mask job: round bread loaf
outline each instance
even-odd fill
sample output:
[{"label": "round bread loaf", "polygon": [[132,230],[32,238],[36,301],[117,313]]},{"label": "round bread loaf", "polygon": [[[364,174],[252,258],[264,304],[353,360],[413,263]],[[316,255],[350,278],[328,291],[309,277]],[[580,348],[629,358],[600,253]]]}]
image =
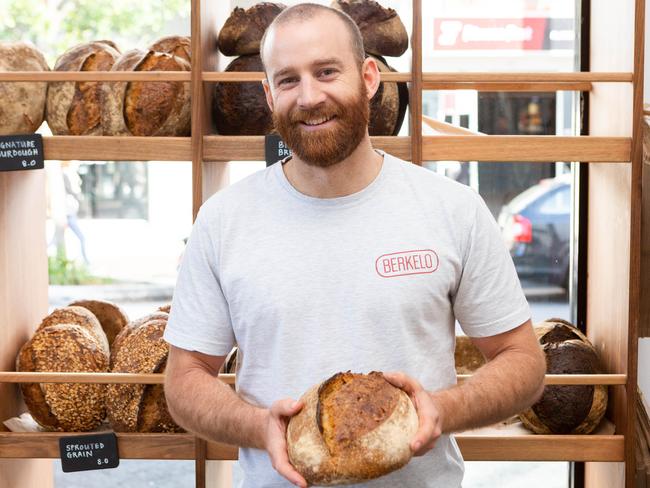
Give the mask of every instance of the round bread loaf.
[{"label": "round bread loaf", "polygon": [[[163,385],[123,384],[108,385],[106,403],[109,422],[114,430],[120,432],[180,432],[184,431],[173,420],[167,409]],[[131,330],[127,327],[122,333],[126,335],[114,352],[112,372],[123,373],[164,373],[168,355],[169,347],[163,336],[166,320],[154,318]]]},{"label": "round bread loaf", "polygon": [[455,355],[455,365],[457,374],[473,374],[478,369],[486,363],[485,358],[478,348],[474,345],[469,336],[456,336]]},{"label": "round bread loaf", "polygon": [[[101,124],[104,105],[103,82],[50,82],[48,90],[46,115],[48,124],[53,134],[58,135],[102,135],[103,131]],[[56,60],[54,71],[110,71],[120,54],[115,44],[110,41],[95,41],[78,45],[68,50]]]},{"label": "round bread loaf", "polygon": [[72,303],[68,306],[81,307],[91,312],[99,321],[108,341],[109,346],[112,345],[115,338],[120,331],[125,327],[129,320],[125,312],[118,306],[110,302],[98,300],[79,300]]},{"label": "round bread loaf", "polygon": [[[190,134],[191,122],[190,82],[181,82],[117,82],[104,84],[106,108],[102,113],[102,122],[105,134],[112,135],[157,136],[186,136]],[[111,70],[116,71],[190,71],[190,64],[182,58],[168,54],[151,51],[132,50],[125,53],[116,61]]]},{"label": "round bread loaf", "polygon": [[360,482],[378,477],[400,468],[409,462],[412,456],[410,443],[418,428],[418,419],[416,411],[408,395],[386,381],[381,373],[375,372],[367,374],[339,373],[322,383],[311,388],[301,399],[304,403],[303,409],[289,421],[287,432],[288,455],[292,464],[310,484],[327,486]]},{"label": "round bread loaf", "polygon": [[[403,122],[409,98],[408,89],[406,83],[402,82],[381,82],[377,91],[370,101],[369,129],[369,135],[374,136],[394,136],[398,134]],[[372,56],[377,62],[380,72],[393,72],[395,71],[387,65],[385,60],[380,57]]]},{"label": "round bread loaf", "polygon": [[170,54],[181,58],[191,64],[191,42],[190,37],[184,36],[167,36],[159,39],[150,46],[149,45],[148,50]]},{"label": "round bread loaf", "polygon": [[[271,113],[266,101],[262,84],[258,82],[250,82],[234,83],[222,82],[214,84],[213,110],[216,127],[219,134],[228,135],[267,135],[273,130],[273,125]],[[239,56],[226,67],[226,72],[240,72],[263,71],[260,55]]]},{"label": "round bread loaf", "polygon": [[157,310],[160,311],[167,312],[165,313],[170,313],[171,309],[171,303],[169,303],[159,307]]},{"label": "round bread loaf", "polygon": [[236,6],[219,33],[218,40],[218,48],[225,56],[237,56],[260,53],[260,43],[265,31],[274,19],[286,6],[279,3],[261,2],[245,10]]},{"label": "round bread loaf", "polygon": [[348,14],[355,22],[359,28],[363,39],[365,52],[382,56],[400,56],[405,52],[408,46],[408,36],[405,27],[396,11],[390,8],[385,8],[375,1],[369,0],[333,0],[331,6]]},{"label": "round bread loaf", "polygon": [[[596,428],[605,414],[608,398],[606,385],[551,385],[545,387],[542,398],[519,416],[524,426],[538,434],[588,434]],[[535,330],[546,357],[548,374],[600,374],[598,355],[594,347],[580,331],[569,323],[560,319],[552,319],[537,326]]]},{"label": "round bread loaf", "polygon": [[79,306],[69,306],[55,309],[52,313],[45,317],[39,326],[37,331],[49,326],[61,324],[71,324],[78,325],[86,329],[93,337],[104,353],[108,356],[110,351],[109,344],[106,334],[102,328],[101,324],[96,315],[89,310]]},{"label": "round bread loaf", "polygon": [[[6,135],[32,133],[36,131],[42,123],[44,118],[47,93],[47,82],[0,82],[0,130],[0,135]],[[47,63],[41,52],[32,45],[22,42],[11,43],[5,42],[0,42],[0,72],[23,71],[50,71]]]},{"label": "round bread loaf", "polygon": [[154,320],[163,320],[166,322],[168,319],[168,313],[160,311],[155,312],[130,322],[125,325],[116,336],[111,345],[111,368],[113,367],[115,359],[117,355],[117,351],[125,340],[130,336],[132,332],[147,322]]},{"label": "round bread loaf", "polygon": [[[83,326],[71,324],[58,324],[48,326],[38,330],[34,335],[20,350],[16,362],[16,371],[27,372],[107,372],[109,363],[107,355],[89,330]],[[63,383],[21,384],[21,388],[26,405],[36,422],[46,429],[60,431],[88,431],[97,428],[105,417],[105,385],[101,384]]]}]

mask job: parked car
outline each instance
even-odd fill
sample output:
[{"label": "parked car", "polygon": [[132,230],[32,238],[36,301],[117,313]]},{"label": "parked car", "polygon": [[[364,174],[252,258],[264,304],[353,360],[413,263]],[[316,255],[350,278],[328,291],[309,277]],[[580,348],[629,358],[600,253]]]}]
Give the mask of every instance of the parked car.
[{"label": "parked car", "polygon": [[516,196],[503,207],[498,218],[498,222],[520,278],[553,286],[559,286],[568,291],[570,244],[571,186],[570,173],[554,178],[545,179]]}]

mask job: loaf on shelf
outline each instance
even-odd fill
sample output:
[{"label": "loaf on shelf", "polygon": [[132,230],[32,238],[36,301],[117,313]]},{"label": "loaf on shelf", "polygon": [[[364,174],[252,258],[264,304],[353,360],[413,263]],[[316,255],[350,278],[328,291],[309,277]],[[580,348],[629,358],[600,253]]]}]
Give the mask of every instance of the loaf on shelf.
[{"label": "loaf on shelf", "polygon": [[[32,133],[38,129],[44,120],[47,92],[47,82],[0,82],[0,98],[2,102],[0,106],[0,135],[6,135]],[[21,71],[50,71],[42,52],[30,44],[23,42],[10,43],[6,42],[0,42],[0,72]]]},{"label": "loaf on shelf", "polygon": [[[123,384],[110,384],[107,389],[107,411],[109,423],[114,430],[120,432],[180,432],[184,431],[173,420],[167,408],[163,385]],[[116,338],[114,342],[111,372],[118,373],[164,373],[169,351],[169,346],[162,336],[168,319],[163,312],[157,312],[165,315],[138,321],[125,327]]]},{"label": "loaf on shelf", "polygon": [[183,59],[191,64],[191,42],[190,37],[172,35],[174,36],[167,36],[159,39],[149,46],[147,50],[159,52],[173,55]]},{"label": "loaf on shelf", "polygon": [[[46,326],[38,329],[32,338],[20,349],[16,362],[16,370],[22,372],[89,372],[104,373],[108,371],[109,358],[102,343],[96,339],[98,333],[104,333],[95,327],[65,323],[64,314],[57,316],[64,321],[58,324],[55,318]],[[99,427],[105,417],[105,384],[65,383],[22,383],[21,389],[27,407],[35,421],[45,429],[59,431],[88,431]]]},{"label": "loaf on shelf", "polygon": [[[106,110],[102,112],[102,121],[105,135],[159,136],[189,136],[191,127],[190,83],[169,81],[143,82],[142,81],[105,83]],[[114,64],[110,71],[190,71],[190,65],[185,59],[169,54],[152,51],[131,50],[123,54]]]},{"label": "loaf on shelf", "polygon": [[455,366],[457,374],[471,374],[486,363],[485,358],[478,348],[474,345],[469,336],[456,336],[455,355]]},{"label": "loaf on shelf", "polygon": [[225,56],[237,56],[260,53],[260,43],[264,33],[273,20],[286,6],[280,3],[261,2],[245,10],[236,6],[220,31],[218,38],[218,48]]},{"label": "loaf on shelf", "polygon": [[38,331],[52,325],[65,324],[73,324],[85,328],[93,337],[106,355],[110,355],[110,349],[109,342],[98,318],[92,312],[85,308],[77,306],[69,306],[56,309],[43,319],[37,330]]},{"label": "loaf on shelf", "polygon": [[120,307],[113,303],[101,300],[79,300],[68,304],[71,306],[81,307],[88,310],[97,318],[108,340],[109,346],[112,345],[115,338],[118,334],[126,325],[129,321],[128,316]]},{"label": "loaf on shelf", "polygon": [[369,0],[334,0],[331,6],[348,14],[355,22],[359,28],[363,39],[365,52],[381,56],[400,56],[405,52],[408,46],[408,36],[405,28],[397,12],[390,8],[385,8],[375,1]]},{"label": "loaf on shelf", "polygon": [[[103,82],[87,81],[89,82],[50,82],[48,88],[46,115],[48,124],[53,135],[103,135],[102,114],[104,107]],[[69,49],[58,58],[54,67],[54,71],[109,71],[120,55],[119,50],[113,42],[104,40],[80,44]]]},{"label": "loaf on shelf", "polygon": [[287,430],[287,442],[289,459],[295,468],[301,473],[308,483],[325,486],[358,482],[379,477],[400,468],[409,462],[412,455],[410,443],[418,428],[418,417],[410,398],[406,393],[387,382],[381,373],[375,372],[366,375],[347,372],[337,374],[308,390],[301,399],[304,403],[302,410],[290,419]]},{"label": "loaf on shelf", "polygon": [[[530,408],[520,414],[520,418],[525,427],[539,434],[587,434],[593,431],[600,423],[605,413],[608,399],[607,387],[603,385],[547,385],[544,390],[542,398]],[[546,357],[548,374],[596,374],[601,373],[597,351],[585,335],[570,323],[561,319],[551,319],[535,326],[535,331]]]}]

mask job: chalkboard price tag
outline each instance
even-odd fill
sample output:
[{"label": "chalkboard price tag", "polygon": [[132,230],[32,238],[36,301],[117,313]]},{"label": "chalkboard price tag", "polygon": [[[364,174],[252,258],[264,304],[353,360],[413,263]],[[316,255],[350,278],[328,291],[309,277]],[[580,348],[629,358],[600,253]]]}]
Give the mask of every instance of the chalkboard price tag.
[{"label": "chalkboard price tag", "polygon": [[117,447],[117,441],[115,433],[103,433],[99,434],[76,436],[67,436],[59,438],[60,455],[63,472],[70,472],[116,468],[119,464],[119,457]]},{"label": "chalkboard price tag", "polygon": [[265,135],[265,158],[267,167],[291,155],[291,151],[277,134]]},{"label": "chalkboard price tag", "polygon": [[30,170],[35,169],[44,169],[43,143],[41,134],[29,134],[27,135],[18,135],[0,136],[0,171]]}]

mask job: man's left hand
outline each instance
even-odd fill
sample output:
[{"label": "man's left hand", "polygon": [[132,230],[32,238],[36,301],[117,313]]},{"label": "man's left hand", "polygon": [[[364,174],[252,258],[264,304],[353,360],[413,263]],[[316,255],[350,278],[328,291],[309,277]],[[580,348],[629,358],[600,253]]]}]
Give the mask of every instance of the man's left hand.
[{"label": "man's left hand", "polygon": [[411,442],[410,446],[415,456],[422,456],[432,449],[442,432],[442,425],[440,413],[431,396],[422,386],[417,380],[401,372],[392,372],[390,373],[383,373],[385,379],[395,386],[405,391],[410,397],[417,411],[419,422],[419,428]]}]

